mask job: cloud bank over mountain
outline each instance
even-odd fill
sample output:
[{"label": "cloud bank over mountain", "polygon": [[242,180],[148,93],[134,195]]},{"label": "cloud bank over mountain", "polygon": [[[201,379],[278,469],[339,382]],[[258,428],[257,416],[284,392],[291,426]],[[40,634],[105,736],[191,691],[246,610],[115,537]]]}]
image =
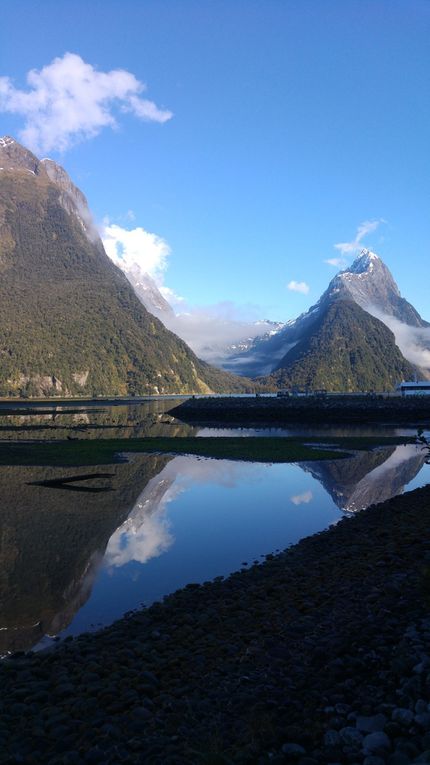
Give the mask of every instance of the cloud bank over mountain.
[{"label": "cloud bank over mountain", "polygon": [[[126,275],[145,306],[162,320],[166,327],[183,339],[199,356],[210,362],[221,363],[229,347],[234,345],[265,334],[273,329],[273,324],[268,321],[260,320],[261,310],[258,306],[237,304],[230,301],[221,301],[215,304],[203,306],[193,305],[165,284],[171,248],[165,239],[140,227],[127,229],[106,219],[100,231],[103,243],[107,254]],[[299,291],[303,293],[303,285],[299,285]],[[157,299],[156,291],[162,294]],[[170,305],[164,304],[163,297]]]},{"label": "cloud bank over mountain", "polygon": [[389,314],[383,312],[373,305],[368,305],[367,310],[369,313],[382,321],[393,332],[397,345],[404,356],[409,362],[425,370],[430,370],[430,327],[417,327],[406,324],[395,317]]}]

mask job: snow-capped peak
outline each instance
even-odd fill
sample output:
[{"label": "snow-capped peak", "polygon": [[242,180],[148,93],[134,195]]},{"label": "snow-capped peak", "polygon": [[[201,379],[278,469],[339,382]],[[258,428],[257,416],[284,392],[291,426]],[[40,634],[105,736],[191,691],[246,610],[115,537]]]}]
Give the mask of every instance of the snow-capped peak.
[{"label": "snow-capped peak", "polygon": [[370,307],[377,308],[380,312],[397,316],[400,310],[397,302],[401,297],[399,290],[388,268],[377,254],[367,249],[363,249],[349,268],[337,274],[331,282],[327,291],[322,298],[323,302],[335,295],[341,298],[352,299],[370,313]]},{"label": "snow-capped peak", "polygon": [[381,261],[377,254],[367,249],[363,249],[357,257],[349,268],[345,269],[344,274],[351,273],[356,274],[360,274],[366,272],[371,272],[376,264]]},{"label": "snow-capped peak", "polygon": [[7,135],[6,136],[0,137],[0,147],[6,147],[15,143],[15,140],[11,137]]}]

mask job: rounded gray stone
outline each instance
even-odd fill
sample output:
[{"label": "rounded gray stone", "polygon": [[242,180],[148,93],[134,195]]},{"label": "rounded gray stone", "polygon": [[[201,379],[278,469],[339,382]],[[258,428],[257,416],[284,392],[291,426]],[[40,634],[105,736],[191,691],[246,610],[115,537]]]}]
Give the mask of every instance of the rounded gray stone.
[{"label": "rounded gray stone", "polygon": [[412,722],[414,718],[414,715],[412,711],[406,708],[400,708],[400,707],[393,710],[392,715],[392,719],[393,721],[405,726],[409,726]]},{"label": "rounded gray stone", "polygon": [[351,726],[343,727],[339,732],[340,736],[344,745],[353,746],[361,746],[363,740],[363,736],[361,732],[356,728]]},{"label": "rounded gray stone", "polygon": [[371,716],[358,716],[356,719],[356,725],[357,729],[365,733],[377,732],[383,730],[387,720],[386,716],[383,714],[378,714]]},{"label": "rounded gray stone", "polygon": [[424,713],[415,714],[414,721],[423,728],[427,730],[430,728],[430,713],[428,712],[424,712]]},{"label": "rounded gray stone", "polygon": [[366,752],[371,754],[376,753],[384,753],[388,751],[391,747],[391,742],[388,736],[383,732],[375,732],[371,733],[364,737],[363,742],[363,746]]},{"label": "rounded gray stone", "polygon": [[325,732],[324,737],[324,745],[327,747],[336,747],[341,745],[342,741],[341,737],[338,731],[333,729],[330,729]]},{"label": "rounded gray stone", "polygon": [[292,761],[296,759],[298,760],[301,756],[306,754],[306,750],[302,746],[295,743],[286,743],[281,748],[282,752],[286,757]]}]

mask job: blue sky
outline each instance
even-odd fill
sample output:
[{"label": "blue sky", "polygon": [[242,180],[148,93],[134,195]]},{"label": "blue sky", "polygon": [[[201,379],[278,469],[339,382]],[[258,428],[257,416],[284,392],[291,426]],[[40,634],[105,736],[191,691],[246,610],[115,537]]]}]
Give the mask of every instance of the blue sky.
[{"label": "blue sky", "polygon": [[18,137],[35,115],[27,105],[16,112],[20,92],[33,90],[26,80],[29,70],[41,70],[70,51],[92,67],[90,76],[124,69],[148,89],[107,105],[117,126],[89,127],[92,104],[74,113],[76,130],[64,136],[64,119],[46,113],[38,137],[41,154],[59,160],[86,194],[95,218],[127,229],[142,228],[160,238],[151,242],[162,249],[158,278],[190,304],[202,306],[227,303],[226,311],[238,316],[287,320],[315,302],[337,269],[324,262],[342,255],[336,243],[353,242],[362,222],[380,222],[359,241],[382,256],[398,282],[403,295],[429,320],[428,291],[430,243],[430,104],[430,3],[422,0],[188,0],[114,1],[14,0],[3,15],[0,31],[0,77],[10,78],[0,91],[0,133]]}]

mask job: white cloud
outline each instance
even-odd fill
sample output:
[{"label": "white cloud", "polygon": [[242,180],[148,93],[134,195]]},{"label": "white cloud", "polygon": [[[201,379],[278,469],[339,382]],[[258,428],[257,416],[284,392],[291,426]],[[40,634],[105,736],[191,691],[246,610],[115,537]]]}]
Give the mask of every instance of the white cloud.
[{"label": "white cloud", "polygon": [[[368,235],[373,232],[378,228],[380,224],[387,222],[382,218],[371,221],[364,221],[358,226],[354,240],[350,242],[343,242],[335,244],[334,247],[344,256],[349,256],[353,255],[363,248],[362,240]],[[324,261],[331,265],[338,265],[334,262],[336,259]],[[340,264],[345,265],[345,263],[338,263]],[[344,259],[339,259],[337,260],[341,261]]]},{"label": "white cloud", "polygon": [[99,71],[76,54],[66,52],[63,57],[58,57],[40,70],[30,70],[27,75],[28,90],[21,90],[15,87],[11,79],[6,76],[0,77],[0,111],[21,115],[25,121],[19,136],[25,145],[37,153],[45,153],[53,150],[63,152],[77,142],[94,137],[105,127],[115,128],[117,124],[115,112],[128,112],[145,121],[164,123],[172,117],[172,113],[157,107],[155,103],[140,96],[147,88],[131,72],[119,69],[106,72]]},{"label": "white cloud", "polygon": [[158,557],[165,552],[172,546],[174,539],[171,533],[170,524],[164,516],[165,507],[161,506],[152,516],[145,517],[137,521],[133,519],[124,523],[110,538],[105,555],[105,566],[120,567],[134,560],[144,564],[152,558]]},{"label": "white cloud", "polygon": [[101,237],[107,254],[113,261],[117,265],[127,273],[137,268],[143,273],[147,273],[161,286],[167,266],[167,260],[170,253],[170,248],[167,242],[161,237],[147,231],[140,226],[133,229],[126,229],[116,224],[111,224],[107,219],[101,230]]},{"label": "white cloud", "polygon": [[343,258],[329,258],[331,259],[326,259],[324,262],[329,265],[334,266],[338,268],[343,268],[347,265],[347,261]]},{"label": "white cloud", "polygon": [[308,294],[310,288],[308,284],[304,282],[298,282],[294,280],[293,280],[288,283],[287,288],[292,291],[304,294]]},{"label": "white cloud", "polygon": [[303,494],[295,495],[290,497],[291,502],[297,506],[303,504],[308,504],[313,499],[313,495],[312,491],[309,490],[302,493]]}]

